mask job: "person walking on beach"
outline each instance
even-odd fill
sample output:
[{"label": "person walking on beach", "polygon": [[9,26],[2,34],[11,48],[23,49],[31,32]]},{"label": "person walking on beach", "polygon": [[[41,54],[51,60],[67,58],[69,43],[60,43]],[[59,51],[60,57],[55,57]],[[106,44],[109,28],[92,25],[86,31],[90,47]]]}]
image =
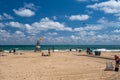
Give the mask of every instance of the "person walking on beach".
[{"label": "person walking on beach", "polygon": [[115,66],[115,71],[119,71],[119,63],[120,59],[116,54],[114,57],[116,63]]},{"label": "person walking on beach", "polygon": [[87,54],[90,54],[90,48],[87,48],[86,51]]},{"label": "person walking on beach", "polygon": [[53,54],[54,52],[54,46],[52,46]]},{"label": "person walking on beach", "polygon": [[50,56],[50,47],[48,50],[48,56]]},{"label": "person walking on beach", "polygon": [[13,53],[15,56],[16,52],[16,49],[13,49]]}]

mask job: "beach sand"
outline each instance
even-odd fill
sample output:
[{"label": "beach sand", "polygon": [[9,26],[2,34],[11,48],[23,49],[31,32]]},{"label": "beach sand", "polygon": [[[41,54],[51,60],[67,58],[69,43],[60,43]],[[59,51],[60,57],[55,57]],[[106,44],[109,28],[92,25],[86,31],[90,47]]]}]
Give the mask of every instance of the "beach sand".
[{"label": "beach sand", "polygon": [[86,56],[86,52],[84,51],[80,52],[64,52],[66,51],[51,53],[51,56],[41,56],[41,54],[40,52],[24,51],[22,52],[17,52],[19,53],[23,53],[22,55],[18,54],[19,55],[14,55],[10,53],[4,54],[6,56],[0,56],[0,80],[120,80],[120,70],[119,72],[111,71],[104,71],[104,70],[106,66],[106,62],[112,62],[114,66],[115,63],[113,59],[115,54],[119,55],[120,57],[120,52],[102,52],[101,57]]}]

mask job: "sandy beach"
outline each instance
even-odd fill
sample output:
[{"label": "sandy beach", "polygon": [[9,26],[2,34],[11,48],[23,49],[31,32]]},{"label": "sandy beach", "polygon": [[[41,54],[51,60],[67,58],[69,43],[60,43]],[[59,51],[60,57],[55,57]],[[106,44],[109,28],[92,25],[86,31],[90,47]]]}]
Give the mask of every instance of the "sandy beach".
[{"label": "sandy beach", "polygon": [[67,52],[63,51],[61,52],[57,52],[51,53],[51,56],[41,56],[41,52],[35,52],[37,53],[30,51],[23,51],[17,53],[24,53],[21,55],[19,54],[15,55],[11,54],[13,53],[7,53],[3,54],[6,56],[0,56],[0,80],[120,80],[120,70],[119,72],[111,71],[104,71],[104,70],[106,66],[106,62],[112,62],[114,66],[115,62],[113,59],[115,54],[119,55],[120,57],[120,52],[102,52],[101,56],[99,57],[90,56],[86,56],[86,52],[84,51],[80,52]]}]

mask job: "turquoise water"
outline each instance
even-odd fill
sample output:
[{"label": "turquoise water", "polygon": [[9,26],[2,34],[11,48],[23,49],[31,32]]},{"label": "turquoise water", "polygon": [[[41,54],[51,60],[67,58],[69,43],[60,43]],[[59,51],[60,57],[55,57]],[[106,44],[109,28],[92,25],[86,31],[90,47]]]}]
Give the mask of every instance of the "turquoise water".
[{"label": "turquoise water", "polygon": [[[114,49],[120,49],[120,45],[41,45],[41,49],[43,50],[47,50],[47,49],[55,47],[53,48],[55,49],[60,50],[73,49],[77,49],[75,48],[79,49],[83,49],[84,50],[89,47],[89,48],[96,49],[111,49],[109,50]],[[18,50],[34,50],[35,49],[35,45],[0,45],[0,49],[9,50],[15,48]]]}]

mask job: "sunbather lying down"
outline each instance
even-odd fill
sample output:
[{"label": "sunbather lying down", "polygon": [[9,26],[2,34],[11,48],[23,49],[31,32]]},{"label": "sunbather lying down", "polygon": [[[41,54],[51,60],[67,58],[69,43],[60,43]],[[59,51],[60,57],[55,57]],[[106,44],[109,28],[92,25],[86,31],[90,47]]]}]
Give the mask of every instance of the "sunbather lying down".
[{"label": "sunbather lying down", "polygon": [[49,55],[51,54],[47,53],[42,52],[41,56],[51,56]]}]

